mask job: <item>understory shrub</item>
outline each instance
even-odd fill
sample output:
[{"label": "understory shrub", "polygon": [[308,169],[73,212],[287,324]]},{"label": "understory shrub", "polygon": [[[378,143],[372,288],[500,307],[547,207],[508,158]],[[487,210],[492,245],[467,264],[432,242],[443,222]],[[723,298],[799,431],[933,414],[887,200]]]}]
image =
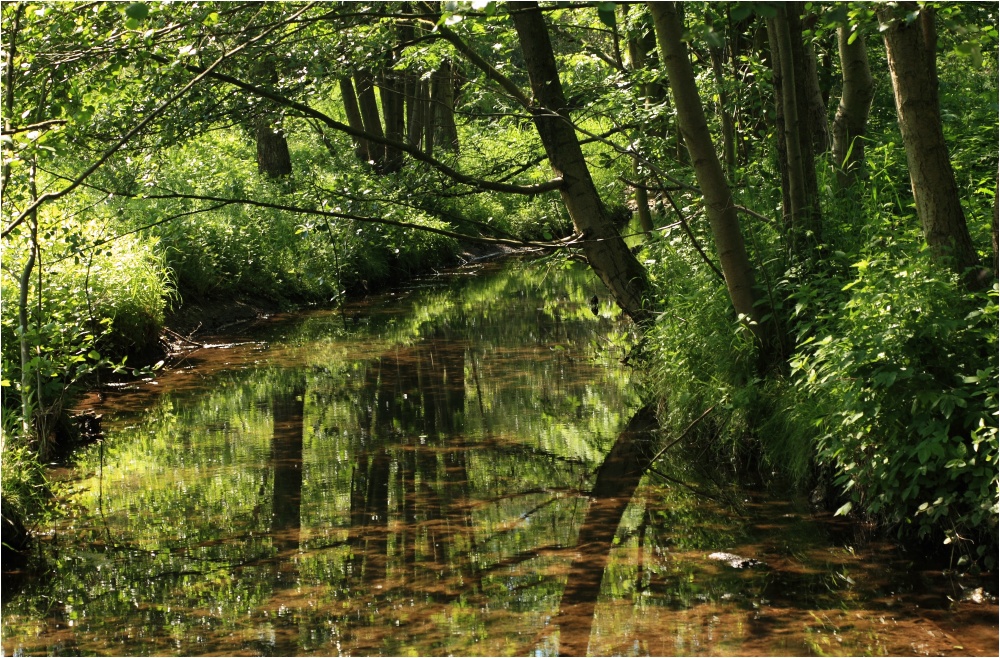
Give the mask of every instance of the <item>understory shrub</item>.
[{"label": "understory shrub", "polygon": [[998,326],[997,286],[987,293],[962,292],[957,276],[931,263],[926,254],[915,257],[868,259],[855,263],[856,276],[843,287],[839,307],[832,308],[817,322],[808,321],[790,365],[793,403],[786,408],[798,419],[787,424],[800,441],[815,443],[819,462],[832,468],[847,500],[841,511],[854,508],[916,536],[953,544],[963,560],[980,557],[989,567],[996,564],[998,498],[997,479],[998,436],[997,431]]},{"label": "understory shrub", "polygon": [[640,255],[647,266],[658,312],[655,324],[645,335],[645,354],[649,362],[648,381],[653,388],[648,394],[660,403],[660,421],[669,432],[676,436],[710,407],[711,412],[692,430],[705,439],[714,441],[720,452],[734,459],[746,457],[742,438],[747,437],[759,392],[755,367],[756,349],[750,332],[738,325],[724,283],[707,268],[682,230],[653,234]]}]

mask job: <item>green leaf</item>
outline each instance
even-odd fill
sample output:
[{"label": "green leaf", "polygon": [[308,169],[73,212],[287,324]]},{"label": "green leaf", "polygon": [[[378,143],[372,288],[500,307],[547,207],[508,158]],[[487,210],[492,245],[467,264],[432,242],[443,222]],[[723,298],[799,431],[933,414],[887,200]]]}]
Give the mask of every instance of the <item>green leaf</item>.
[{"label": "green leaf", "polygon": [[750,16],[753,12],[753,9],[751,5],[746,3],[738,3],[732,8],[730,16],[733,22],[739,22]]},{"label": "green leaf", "polygon": [[777,15],[777,8],[766,3],[756,3],[756,13],[760,16],[764,18],[775,18]]},{"label": "green leaf", "polygon": [[711,48],[722,49],[725,45],[725,41],[724,37],[714,30],[710,28],[705,31],[705,38]]},{"label": "green leaf", "polygon": [[100,360],[101,356],[96,350],[91,350],[87,355],[90,359],[95,361]]},{"label": "green leaf", "polygon": [[149,7],[144,3],[134,3],[125,8],[125,13],[128,18],[138,21],[144,20],[149,15]]},{"label": "green leaf", "polygon": [[611,28],[614,28],[616,24],[616,2],[599,2],[597,8],[599,17],[602,23]]},{"label": "green leaf", "polygon": [[853,507],[853,503],[849,501],[836,510],[835,516],[841,516],[845,515],[850,512]]}]

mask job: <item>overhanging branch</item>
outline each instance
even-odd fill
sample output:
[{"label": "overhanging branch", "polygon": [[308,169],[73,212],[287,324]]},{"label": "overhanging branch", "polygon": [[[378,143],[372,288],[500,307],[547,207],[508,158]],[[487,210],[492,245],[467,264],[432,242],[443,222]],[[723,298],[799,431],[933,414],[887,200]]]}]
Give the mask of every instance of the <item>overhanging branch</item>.
[{"label": "overhanging branch", "polygon": [[[560,177],[546,182],[534,185],[518,185],[484,180],[463,174],[455,169],[425,153],[420,149],[407,143],[390,139],[353,128],[305,104],[286,97],[274,92],[231,76],[213,71],[205,73],[213,79],[232,85],[242,90],[286,107],[294,109],[304,115],[315,119],[334,129],[353,137],[392,147],[408,154],[416,160],[427,164],[455,181],[484,190],[532,196],[560,189],[564,183]],[[153,54],[153,59],[162,63],[171,63],[167,58]],[[202,72],[201,66],[185,65],[188,70],[194,72]]]}]

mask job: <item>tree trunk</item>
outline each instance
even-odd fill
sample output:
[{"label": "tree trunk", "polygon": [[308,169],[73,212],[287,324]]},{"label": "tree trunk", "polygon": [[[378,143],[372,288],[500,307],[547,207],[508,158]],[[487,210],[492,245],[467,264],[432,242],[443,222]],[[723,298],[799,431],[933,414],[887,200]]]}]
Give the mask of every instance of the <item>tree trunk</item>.
[{"label": "tree trunk", "polygon": [[434,117],[435,142],[448,151],[457,152],[459,147],[457,128],[454,112],[455,98],[455,88],[452,64],[449,60],[444,60],[439,69],[432,75],[432,96],[431,101],[435,107]]},{"label": "tree trunk", "polygon": [[[360,132],[364,132],[364,126],[353,82],[350,77],[343,77],[339,81],[342,99],[348,124],[351,128]],[[356,136],[353,141],[356,156],[363,162],[370,162],[371,158],[368,141]]]},{"label": "tree trunk", "polygon": [[754,289],[754,272],[745,247],[733,198],[711,139],[686,48],[682,40],[683,25],[675,2],[649,2],[661,55],[669,79],[677,114],[677,120],[684,137],[702,193],[711,229],[732,304],[737,313],[751,321],[751,329],[766,347],[766,331],[760,323],[761,311],[755,305],[757,298]]},{"label": "tree trunk", "polygon": [[271,178],[278,178],[292,174],[292,167],[289,149],[283,130],[273,125],[268,117],[262,117],[256,127],[256,146],[258,169],[259,173],[264,174]]},{"label": "tree trunk", "polygon": [[[915,2],[899,3],[900,14],[886,4],[878,7],[879,21],[889,27],[883,33],[896,103],[899,124],[906,155],[917,212],[927,243],[935,257],[948,263],[959,272],[979,266],[979,258],[971,239],[962,207],[941,124],[936,71],[936,37],[933,27],[933,10],[927,7],[920,8]],[[897,16],[918,10],[921,15],[920,23],[908,23]],[[979,273],[973,273],[966,282],[974,286]]]},{"label": "tree trunk", "polygon": [[737,167],[736,159],[735,128],[732,116],[729,111],[729,97],[725,84],[723,62],[723,48],[710,46],[709,51],[718,95],[717,110],[722,126],[724,159],[726,164],[726,171],[731,179]]},{"label": "tree trunk", "polygon": [[795,15],[795,3],[777,4],[777,16],[767,19],[768,34],[771,50],[776,102],[780,99],[782,120],[779,136],[784,147],[786,173],[782,178],[783,185],[788,185],[782,196],[786,203],[784,218],[789,249],[792,254],[803,255],[808,232],[812,232],[814,240],[819,238],[819,228],[817,202],[817,189],[811,132],[808,126],[802,119],[807,113],[805,74],[808,67],[804,66],[805,50],[801,42],[801,26]]},{"label": "tree trunk", "polygon": [[864,140],[871,103],[874,96],[874,84],[869,67],[864,37],[859,33],[853,43],[849,43],[850,30],[843,26],[838,29],[838,42],[843,81],[843,91],[833,125],[833,142],[832,149],[838,184],[841,189],[848,189],[854,184],[865,165],[865,145]]},{"label": "tree trunk", "polygon": [[433,91],[433,80],[426,80],[421,82],[421,98],[424,105],[424,111],[423,116],[424,120],[423,131],[423,151],[429,156],[433,156],[435,144],[435,134],[434,128],[436,120],[437,109],[431,98]]},{"label": "tree trunk", "polygon": [[[641,174],[639,157],[633,154],[632,161],[632,171],[637,184],[634,191],[634,201],[636,205],[636,212],[641,228],[649,237],[654,229],[649,203],[648,193],[644,185],[645,179]],[[627,45],[632,69],[636,71],[645,67],[647,58],[644,46],[637,38],[630,38]],[[648,109],[652,102],[650,96],[651,84],[645,84],[642,89],[644,106]]]},{"label": "tree trunk", "polygon": [[[284,132],[280,126],[280,117],[278,112],[266,107],[262,114],[258,116],[253,126],[256,145],[256,154],[258,166],[258,172],[272,178],[278,178],[292,174],[292,166],[289,149]],[[277,87],[279,79],[277,70],[269,60],[260,60],[256,66],[256,77],[262,80],[267,80],[271,86]]]},{"label": "tree trunk", "polygon": [[[371,74],[367,72],[358,72],[355,77],[360,112],[365,132],[381,140],[384,136],[381,119]],[[381,144],[369,141],[369,155],[373,164],[378,171],[384,170],[385,164],[386,148]]]},{"label": "tree trunk", "polygon": [[805,95],[806,124],[811,138],[813,155],[819,155],[827,152],[830,148],[830,134],[825,101],[819,82],[817,58],[813,44],[803,42],[802,46],[805,59],[803,80]]},{"label": "tree trunk", "polygon": [[[380,74],[380,84],[379,89],[382,102],[386,138],[398,142],[402,142],[405,131],[405,109],[403,99],[403,82],[394,71],[385,71]],[[396,172],[403,166],[403,152],[397,148],[385,146],[385,172]]]},{"label": "tree trunk", "polygon": [[413,82],[412,93],[413,94],[410,98],[410,122],[408,125],[408,142],[415,147],[422,148],[424,136],[425,127],[427,123],[428,105],[426,98],[426,91],[427,82],[416,78]]},{"label": "tree trunk", "polygon": [[651,319],[651,314],[645,303],[648,284],[645,270],[628,248],[608,214],[595,187],[569,114],[546,24],[537,2],[511,2],[510,9],[533,92],[533,103],[530,109],[537,130],[552,168],[564,180],[560,193],[575,227],[583,236],[582,248],[591,267],[606,285],[620,307],[636,322],[643,323]]}]

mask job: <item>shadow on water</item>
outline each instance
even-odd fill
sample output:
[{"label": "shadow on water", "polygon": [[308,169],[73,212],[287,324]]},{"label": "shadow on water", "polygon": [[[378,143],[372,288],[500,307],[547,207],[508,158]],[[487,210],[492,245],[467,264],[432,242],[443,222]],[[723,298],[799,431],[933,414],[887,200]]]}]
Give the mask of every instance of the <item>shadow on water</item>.
[{"label": "shadow on water", "polygon": [[[177,370],[96,404],[105,415],[105,443],[82,453],[76,467],[61,474],[63,516],[42,530],[36,567],[49,572],[3,603],[3,653],[30,655],[484,655],[949,654],[996,655],[996,604],[962,600],[983,583],[961,580],[909,558],[899,547],[834,532],[838,525],[799,503],[744,490],[738,506],[699,497],[677,481],[716,491],[700,455],[673,453],[648,472],[656,420],[650,408],[637,409],[609,305],[590,312],[596,284],[586,271],[509,266],[481,276],[460,275],[348,309],[352,322],[324,310],[285,317],[190,355]],[[748,569],[711,557],[722,552],[757,561]]]},{"label": "shadow on water", "polygon": [[619,436],[599,468],[590,495],[590,504],[580,528],[572,562],[568,568],[568,578],[554,623],[559,629],[559,655],[578,656],[586,655],[596,606],[606,566],[621,519],[653,456],[654,437],[657,421],[654,408],[647,406],[637,412]]}]

